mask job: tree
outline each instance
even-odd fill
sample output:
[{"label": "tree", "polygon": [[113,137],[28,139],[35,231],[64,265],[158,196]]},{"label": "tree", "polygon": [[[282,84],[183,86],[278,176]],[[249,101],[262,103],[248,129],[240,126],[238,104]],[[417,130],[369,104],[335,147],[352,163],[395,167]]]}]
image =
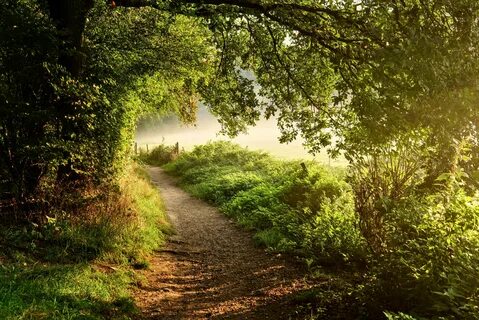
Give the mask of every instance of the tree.
[{"label": "tree", "polygon": [[330,143],[326,128],[335,128],[338,134],[345,139],[341,147],[354,149],[361,139],[370,143],[388,139],[397,132],[425,128],[434,132],[433,136],[450,137],[451,131],[463,136],[473,133],[477,116],[476,100],[477,48],[478,33],[477,29],[478,3],[468,0],[456,2],[444,1],[425,2],[415,1],[300,1],[217,0],[199,1],[117,1],[117,5],[134,7],[151,6],[160,10],[203,17],[212,31],[223,58],[220,63],[223,79],[237,79],[230,89],[237,90],[239,85],[250,93],[254,90],[250,82],[238,72],[238,66],[253,71],[263,89],[262,94],[270,99],[262,103],[249,98],[249,107],[257,105],[254,113],[246,107],[214,108],[218,101],[212,106],[234,133],[235,125],[241,127],[242,121],[225,121],[240,112],[246,123],[251,123],[260,111],[267,110],[266,114],[279,113],[285,141],[301,131],[312,147]]},{"label": "tree", "polygon": [[[197,100],[204,100],[219,118],[226,132],[235,134],[253,124],[261,116],[277,116],[283,141],[289,141],[301,134],[313,152],[330,145],[333,151],[345,150],[350,158],[409,132],[422,135],[431,148],[431,177],[452,169],[456,156],[453,145],[476,135],[478,119],[477,103],[478,39],[478,4],[473,0],[427,2],[413,0],[385,1],[207,0],[120,0],[112,2],[85,0],[8,0],[1,12],[13,16],[3,30],[12,30],[21,24],[20,32],[2,52],[2,64],[13,56],[10,49],[28,42],[30,31],[47,30],[46,35],[32,38],[38,47],[38,64],[50,66],[34,76],[35,97],[42,97],[24,116],[32,120],[36,110],[49,106],[37,128],[56,141],[38,140],[39,134],[31,133],[37,140],[23,146],[34,145],[37,150],[54,145],[53,159],[42,159],[27,167],[44,167],[33,181],[37,181],[48,172],[57,172],[57,180],[87,172],[98,178],[109,176],[124,153],[137,115],[141,112],[138,100],[178,111],[189,119]],[[6,98],[16,90],[12,83],[27,84],[8,62],[10,69],[2,71],[2,89]],[[147,83],[153,85],[155,93],[139,89]],[[4,114],[3,131],[12,117]],[[22,52],[23,64],[31,53]],[[37,186],[33,183],[26,193],[32,193]],[[12,165],[5,160],[4,173]],[[24,102],[22,92],[17,106]],[[7,154],[22,154],[17,150]],[[15,110],[9,105],[4,110]]]},{"label": "tree", "polygon": [[[81,66],[78,73],[70,68],[78,61],[63,40],[65,34],[45,13],[45,8],[33,1],[19,1],[11,0],[0,9],[2,16],[0,38],[5,45],[0,50],[1,79],[0,94],[2,105],[0,115],[0,149],[2,153],[0,167],[2,198],[14,197],[24,210],[32,206],[32,202],[45,201],[39,191],[65,184],[95,184],[117,178],[123,167],[138,115],[147,110],[159,109],[163,112],[175,112],[190,120],[196,95],[194,91],[195,83],[210,74],[210,65],[203,63],[211,53],[211,45],[204,40],[206,29],[189,18],[181,17],[170,21],[164,13],[145,9],[112,14],[109,7],[100,4],[89,11],[90,27],[82,33]],[[145,35],[134,40],[137,34]],[[148,90],[142,89],[147,84]]]},{"label": "tree", "polygon": [[6,3],[1,9],[0,32],[0,41],[2,45],[0,49],[0,168],[3,195],[7,191],[19,200],[23,199],[34,191],[46,169],[45,163],[52,161],[54,156],[47,151],[47,145],[56,143],[48,135],[48,131],[55,131],[56,121],[56,113],[51,103],[55,100],[54,86],[59,84],[55,64],[57,57],[55,49],[58,45],[52,36],[52,31],[46,18],[33,13],[37,7],[28,8],[22,5],[14,6],[10,3]]}]

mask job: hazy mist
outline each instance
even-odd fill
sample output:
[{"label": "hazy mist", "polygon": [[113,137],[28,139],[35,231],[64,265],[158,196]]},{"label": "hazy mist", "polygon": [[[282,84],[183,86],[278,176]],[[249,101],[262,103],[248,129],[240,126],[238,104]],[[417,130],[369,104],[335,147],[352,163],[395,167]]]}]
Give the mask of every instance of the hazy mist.
[{"label": "hazy mist", "polygon": [[146,144],[152,146],[163,143],[168,145],[178,142],[181,148],[187,150],[191,150],[195,145],[204,144],[210,141],[225,140],[235,142],[251,150],[260,150],[268,152],[279,158],[288,159],[304,159],[315,160],[324,164],[341,165],[347,164],[344,159],[334,160],[330,160],[326,152],[316,156],[311,156],[302,145],[302,140],[297,140],[288,144],[280,144],[277,138],[281,135],[274,119],[266,120],[260,120],[255,127],[249,128],[248,133],[240,135],[234,139],[218,134],[221,128],[215,117],[203,106],[198,111],[196,126],[185,126],[175,117],[169,117],[161,119],[150,119],[141,122],[137,129],[136,137],[139,147],[146,148]]}]

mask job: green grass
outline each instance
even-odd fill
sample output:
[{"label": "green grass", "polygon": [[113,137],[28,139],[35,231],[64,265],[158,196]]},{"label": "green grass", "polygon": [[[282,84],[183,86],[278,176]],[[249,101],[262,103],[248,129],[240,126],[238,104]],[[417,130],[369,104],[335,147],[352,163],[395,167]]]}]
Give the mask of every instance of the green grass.
[{"label": "green grass", "polygon": [[52,213],[48,222],[43,226],[26,225],[22,227],[0,227],[0,298],[0,319],[136,319],[137,311],[130,292],[130,285],[140,281],[133,269],[147,266],[149,254],[163,244],[167,234],[172,232],[165,215],[164,207],[158,192],[141,168],[135,166],[122,183],[120,196],[107,201],[117,200],[107,205],[88,207],[95,212],[95,217],[82,220]]},{"label": "green grass", "polygon": [[30,265],[15,263],[3,265],[0,269],[0,319],[102,319],[106,318],[125,319],[135,314],[135,308],[128,290],[128,285],[133,280],[132,273],[123,268],[110,274],[95,270],[89,263],[81,263],[69,265],[59,264],[44,264],[36,262]]},{"label": "green grass", "polygon": [[[297,302],[302,305],[297,314],[309,314],[312,319],[479,319],[479,232],[477,227],[479,219],[479,192],[466,189],[458,175],[453,185],[432,190],[422,189],[421,172],[416,172],[409,187],[394,185],[401,175],[397,159],[405,160],[396,153],[373,159],[373,164],[357,163],[348,180],[344,171],[321,166],[313,162],[280,161],[264,153],[249,151],[231,143],[217,142],[197,147],[166,166],[167,170],[178,176],[183,187],[194,195],[219,207],[221,211],[255,233],[254,238],[257,243],[275,251],[290,252],[302,257],[313,274],[321,270],[328,270],[326,277],[321,277],[318,287],[297,295]],[[371,239],[382,241],[375,244]],[[357,207],[363,200],[363,207]]]},{"label": "green grass", "polygon": [[257,243],[275,251],[292,252],[317,262],[339,264],[363,261],[365,254],[363,239],[357,227],[358,221],[354,211],[354,205],[351,188],[345,180],[345,169],[322,166],[314,162],[288,161],[278,160],[266,153],[248,150],[228,142],[215,142],[199,146],[192,151],[181,154],[179,158],[165,166],[166,170],[178,176],[183,187],[192,194],[219,207],[223,213],[233,218],[241,225],[256,232],[255,239]]}]

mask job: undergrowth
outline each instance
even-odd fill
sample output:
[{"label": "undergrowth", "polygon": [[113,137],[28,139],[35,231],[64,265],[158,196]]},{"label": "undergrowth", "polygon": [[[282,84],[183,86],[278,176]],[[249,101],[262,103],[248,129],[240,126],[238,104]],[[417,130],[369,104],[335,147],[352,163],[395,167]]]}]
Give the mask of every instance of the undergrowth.
[{"label": "undergrowth", "polygon": [[182,154],[177,160],[166,165],[166,170],[180,177],[181,184],[194,195],[217,206],[227,215],[237,220],[241,225],[256,232],[254,240],[270,249],[281,252],[292,252],[305,258],[310,264],[318,262],[332,265],[361,262],[364,258],[364,245],[359,231],[357,218],[355,214],[351,187],[345,181],[345,170],[337,168],[323,167],[313,162],[287,161],[280,161],[263,152],[250,151],[228,142],[216,142],[197,147],[191,152]]},{"label": "undergrowth", "polygon": [[150,183],[141,168],[134,166],[120,184],[120,190],[102,189],[103,196],[93,200],[73,213],[62,210],[52,210],[41,223],[26,223],[21,227],[5,224],[0,229],[0,319],[126,319],[135,318],[136,309],[129,291],[129,285],[139,280],[133,269],[147,267],[148,255],[162,244],[171,229],[166,219],[163,205],[156,189]]},{"label": "undergrowth", "polygon": [[[326,167],[310,162],[276,160],[267,154],[248,150],[227,142],[217,142],[197,147],[165,166],[166,170],[178,176],[182,186],[196,196],[213,204],[244,227],[254,231],[256,242],[274,251],[290,252],[302,257],[313,273],[321,273],[325,266],[341,267],[327,276],[329,282],[297,297],[305,310],[312,319],[479,319],[479,228],[479,192],[466,187],[463,177],[467,177],[459,167],[454,173],[441,175],[430,189],[425,188],[424,150],[413,146],[408,142],[404,148],[398,143],[378,156],[370,157],[352,165],[349,171]],[[335,280],[333,275],[338,275],[343,281]]]},{"label": "undergrowth", "polygon": [[176,146],[171,146],[160,144],[154,148],[149,152],[144,152],[140,149],[140,153],[137,158],[142,162],[147,164],[156,166],[160,166],[175,160],[178,156],[179,151]]}]

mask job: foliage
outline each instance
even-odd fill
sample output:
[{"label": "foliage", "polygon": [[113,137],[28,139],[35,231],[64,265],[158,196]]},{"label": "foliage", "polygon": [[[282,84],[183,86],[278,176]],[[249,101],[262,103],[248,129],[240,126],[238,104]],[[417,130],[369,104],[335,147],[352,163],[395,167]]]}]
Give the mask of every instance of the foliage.
[{"label": "foliage", "polygon": [[396,243],[377,258],[375,269],[377,273],[379,290],[382,297],[377,299],[393,310],[406,310],[419,316],[452,317],[467,319],[476,319],[479,313],[478,286],[477,255],[479,248],[477,225],[478,216],[477,195],[472,198],[459,191],[447,200],[440,194],[423,198],[411,197],[393,211],[395,220],[388,222],[389,233],[388,238]]},{"label": "foliage", "polygon": [[[393,143],[381,146],[363,156],[356,159],[350,170],[350,181],[353,187],[355,196],[355,209],[360,219],[360,228],[372,252],[380,252],[389,246],[385,228],[389,219],[394,219],[390,212],[391,208],[398,204],[404,198],[416,192],[424,181],[426,175],[425,168],[426,153],[423,148],[425,144],[409,136]],[[414,224],[414,220],[409,223]]]},{"label": "foliage", "polygon": [[166,14],[149,9],[116,11],[112,15],[109,7],[99,1],[90,11],[82,34],[81,67],[77,73],[69,55],[77,49],[64,48],[66,40],[61,37],[70,34],[63,30],[48,17],[54,15],[53,8],[45,8],[45,2],[8,0],[0,9],[2,17],[0,35],[2,46],[0,50],[0,95],[2,105],[0,115],[0,190],[2,199],[14,199],[19,211],[42,212],[45,202],[34,195],[49,197],[48,190],[69,188],[68,193],[92,184],[99,184],[109,180],[115,184],[124,172],[131,149],[130,145],[138,116],[156,110],[163,114],[170,112],[179,114],[186,121],[193,121],[197,98],[196,87],[209,76],[211,66],[205,63],[213,53],[211,44],[206,40],[208,31],[193,18],[181,17],[170,20]]},{"label": "foliage", "polygon": [[148,152],[143,153],[142,151],[140,152],[139,159],[143,162],[148,164],[157,166],[161,166],[172,161],[178,157],[179,150],[176,150],[176,146],[169,146],[161,144],[157,146],[152,150]]},{"label": "foliage", "polygon": [[345,170],[332,170],[309,163],[277,161],[259,152],[252,152],[226,142],[211,143],[197,148],[165,166],[168,170],[179,176],[181,183],[195,195],[219,206],[223,212],[247,228],[255,231],[255,240],[271,249],[301,254],[309,264],[316,263],[323,265],[351,262],[363,263],[369,267],[349,297],[363,315],[374,318],[388,317],[392,319],[450,318],[475,319],[478,314],[478,273],[476,269],[479,246],[478,235],[479,203],[478,194],[464,187],[464,179],[468,178],[459,168],[455,176],[446,173],[436,181],[433,188],[426,184],[429,149],[425,148],[422,140],[409,137],[384,146],[354,164],[348,173],[351,186],[345,180]]},{"label": "foliage", "polygon": [[432,181],[449,166],[451,144],[474,135],[476,128],[478,94],[476,88],[479,6],[473,0],[441,1],[435,4],[414,1],[386,2],[371,1],[359,4],[353,1],[233,1],[229,0],[211,1],[188,0],[176,1],[120,0],[110,7],[103,1],[69,0],[70,6],[51,0],[7,0],[2,8],[2,49],[0,53],[2,102],[5,107],[0,119],[2,133],[2,191],[22,201],[32,196],[44,176],[56,177],[55,182],[86,175],[95,180],[117,178],[129,149],[135,122],[143,111],[176,112],[186,121],[192,121],[197,102],[203,99],[220,119],[226,133],[235,134],[255,123],[261,116],[276,117],[285,143],[302,134],[312,151],[332,145],[333,151],[346,150],[349,157],[355,157],[360,151],[414,131],[427,132],[426,143],[436,151],[430,162]]},{"label": "foliage", "polygon": [[[439,149],[436,156],[440,157],[454,139],[460,140],[476,131],[477,107],[477,48],[479,36],[477,29],[479,10],[477,2],[472,0],[428,2],[414,1],[371,1],[358,3],[353,1],[280,1],[260,0],[232,1],[228,0],[212,1],[185,0],[180,3],[159,2],[152,5],[160,9],[205,17],[221,55],[218,67],[219,76],[200,93],[220,118],[226,132],[233,134],[243,130],[263,115],[267,117],[275,115],[282,132],[281,141],[289,141],[301,133],[313,150],[332,144],[341,149],[346,149],[351,156],[373,144],[383,143],[400,134],[424,130],[430,133],[429,145]],[[151,5],[149,1],[137,1],[143,5]]]},{"label": "foliage", "polygon": [[56,151],[49,146],[56,145],[55,137],[48,133],[55,130],[57,114],[53,104],[56,97],[55,86],[61,86],[60,81],[61,72],[55,67],[55,60],[58,58],[54,49],[57,45],[52,34],[52,27],[46,17],[34,13],[37,6],[28,6],[24,1],[16,6],[9,2],[1,6],[0,13],[3,17],[0,23],[0,41],[2,45],[0,49],[0,136],[0,172],[1,182],[0,192],[20,198],[34,191],[39,178],[45,170],[45,164],[54,160]]},{"label": "foliage", "polygon": [[161,200],[156,189],[150,183],[141,168],[133,168],[123,182],[123,192],[121,196],[113,195],[106,199],[97,199],[98,205],[87,205],[90,211],[78,209],[82,214],[81,218],[76,214],[71,213],[74,217],[68,217],[66,212],[50,217],[41,225],[27,225],[22,229],[4,223],[0,231],[0,278],[2,285],[0,289],[0,318],[5,319],[75,319],[79,318],[98,319],[127,319],[136,317],[136,308],[128,289],[131,283],[139,281],[131,268],[144,267],[149,254],[163,243],[165,235],[171,232]]},{"label": "foliage", "polygon": [[247,150],[228,142],[215,142],[196,147],[192,152],[181,154],[179,158],[166,166],[169,171],[179,176],[182,184],[195,195],[219,206],[224,213],[236,219],[242,225],[257,232],[255,238],[259,242],[274,250],[296,252],[308,258],[334,264],[341,264],[347,261],[359,261],[364,258],[363,241],[357,227],[357,220],[353,210],[351,189],[344,180],[344,175],[340,170],[326,169],[313,163],[287,162],[279,161],[264,153]]},{"label": "foliage", "polygon": [[[476,319],[479,315],[477,280],[479,275],[475,267],[479,248],[477,223],[479,218],[478,193],[464,188],[463,171],[459,168],[452,174],[444,174],[435,181],[435,188],[431,189],[425,184],[427,163],[424,159],[428,155],[421,146],[415,145],[410,138],[406,148],[400,140],[384,148],[383,152],[355,164],[352,180],[356,196],[356,205],[361,221],[361,230],[373,252],[371,275],[375,280],[370,285],[370,290],[374,290],[374,304],[391,311],[405,311],[417,317]],[[390,313],[390,318],[409,318],[405,315],[394,315]]]},{"label": "foliage", "polygon": [[[192,122],[198,100],[204,101],[219,118],[225,132],[236,135],[261,117],[277,117],[283,143],[302,135],[313,152],[330,145],[333,155],[343,149],[355,165],[352,190],[339,176],[312,164],[274,162],[268,155],[246,151],[227,144],[210,144],[183,156],[170,166],[194,193],[221,206],[226,213],[259,232],[256,238],[279,250],[298,250],[304,255],[329,260],[362,258],[365,240],[377,261],[378,293],[397,293],[398,298],[390,301],[413,301],[412,297],[436,310],[417,309],[416,314],[473,317],[477,314],[477,294],[471,286],[477,278],[474,268],[477,248],[476,201],[477,156],[479,7],[477,0],[402,1],[226,0],[190,0],[174,1],[118,0],[110,6],[99,0],[4,0],[0,9],[0,206],[9,203],[8,214],[41,224],[41,240],[56,245],[68,243],[67,255],[94,256],[106,250],[115,251],[115,243],[128,233],[129,214],[120,214],[128,205],[115,190],[125,170],[136,120],[143,112],[176,113],[186,122]],[[138,239],[125,239],[130,252]],[[355,216],[351,191],[355,193]],[[108,190],[103,196],[98,187]]]}]

